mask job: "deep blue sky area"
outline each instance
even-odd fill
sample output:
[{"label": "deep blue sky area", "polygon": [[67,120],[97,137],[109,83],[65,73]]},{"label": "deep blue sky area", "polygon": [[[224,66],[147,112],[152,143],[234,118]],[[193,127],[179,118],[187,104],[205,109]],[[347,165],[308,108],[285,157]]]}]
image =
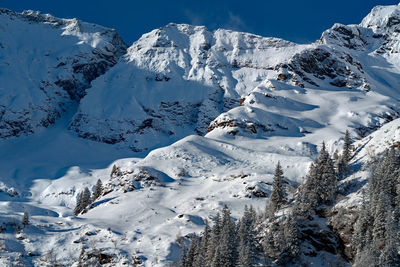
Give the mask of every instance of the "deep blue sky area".
[{"label": "deep blue sky area", "polygon": [[319,0],[263,0],[256,1],[250,0],[230,0],[225,1],[211,0],[194,1],[164,0],[145,0],[139,1],[129,0],[70,0],[66,1],[46,0],[0,0],[0,7],[11,9],[19,12],[28,9],[37,10],[64,18],[76,18],[116,29],[129,45],[143,34],[171,22],[204,25],[211,30],[219,28],[224,28],[254,33],[264,36],[271,36],[301,43],[311,42],[319,38],[321,34],[325,29],[329,28],[336,22],[344,24],[358,24],[362,19],[375,5],[389,5],[398,4],[400,0],[337,0],[333,1]]}]

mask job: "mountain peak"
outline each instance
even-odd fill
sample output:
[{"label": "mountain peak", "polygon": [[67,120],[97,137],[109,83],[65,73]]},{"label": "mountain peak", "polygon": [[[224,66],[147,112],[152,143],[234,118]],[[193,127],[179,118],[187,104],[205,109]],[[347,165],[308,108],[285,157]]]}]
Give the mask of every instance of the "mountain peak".
[{"label": "mountain peak", "polygon": [[400,4],[396,5],[382,6],[377,6],[373,8],[369,14],[362,20],[360,26],[373,29],[376,32],[382,33],[386,32],[395,32],[399,30],[400,18]]}]

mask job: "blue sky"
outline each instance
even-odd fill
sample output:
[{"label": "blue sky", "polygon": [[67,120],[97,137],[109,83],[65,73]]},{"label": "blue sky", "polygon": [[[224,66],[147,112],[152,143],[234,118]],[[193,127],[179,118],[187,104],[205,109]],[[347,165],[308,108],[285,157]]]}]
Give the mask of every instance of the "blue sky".
[{"label": "blue sky", "polygon": [[270,36],[283,38],[287,40],[303,43],[311,42],[319,38],[322,32],[337,22],[345,24],[359,23],[365,15],[369,13],[373,6],[382,5],[398,4],[400,0],[337,0],[333,1],[319,0],[300,0],[294,1],[290,0],[272,1],[268,0],[260,1],[247,0],[213,1],[209,0],[195,1],[171,0],[157,1],[145,0],[139,1],[129,0],[70,0],[66,1],[44,0],[0,0],[0,6],[17,11],[28,9],[39,10],[60,17],[70,18],[75,17],[85,21],[91,22],[116,29],[129,45],[143,34],[171,22],[204,25],[211,30],[219,28],[224,28],[255,33],[264,36]]}]

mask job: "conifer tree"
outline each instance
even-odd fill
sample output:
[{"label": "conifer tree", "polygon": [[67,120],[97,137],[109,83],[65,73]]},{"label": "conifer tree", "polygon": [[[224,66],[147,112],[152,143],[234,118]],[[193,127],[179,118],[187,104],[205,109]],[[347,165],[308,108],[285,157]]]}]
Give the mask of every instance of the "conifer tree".
[{"label": "conifer tree", "polygon": [[192,267],[195,260],[196,260],[198,252],[199,247],[198,240],[197,236],[194,233],[190,240],[190,243],[189,248],[187,253],[186,264],[187,265],[183,267]]},{"label": "conifer tree", "polygon": [[237,247],[238,253],[238,266],[253,266],[255,260],[256,248],[256,234],[254,229],[255,227],[254,209],[252,207],[249,209],[245,206],[244,214],[239,223],[238,236],[239,240],[238,249]]},{"label": "conifer tree", "polygon": [[213,261],[216,266],[226,267],[235,266],[237,258],[237,252],[236,247],[237,249],[236,230],[236,226],[230,215],[230,209],[225,205],[222,212],[222,225],[219,244],[218,245],[214,257],[214,261]]},{"label": "conifer tree", "polygon": [[92,197],[92,202],[93,202],[98,199],[101,195],[103,191],[103,185],[101,180],[99,178],[95,186]]},{"label": "conifer tree", "polygon": [[300,189],[299,197],[297,201],[300,206],[294,209],[300,209],[300,213],[306,211],[310,209],[314,209],[320,205],[331,205],[336,195],[337,189],[337,181],[338,181],[336,173],[334,169],[333,161],[330,156],[325,147],[325,143],[323,143],[320,155],[310,167],[309,172],[306,178],[305,182]]},{"label": "conifer tree", "polygon": [[76,217],[79,213],[81,213],[83,209],[82,210],[83,203],[82,205],[83,199],[83,192],[80,192],[78,195],[78,199],[76,205],[74,209],[74,213]]},{"label": "conifer tree", "polygon": [[399,243],[398,235],[399,231],[399,226],[396,220],[394,212],[387,212],[386,225],[384,243],[384,248],[381,252],[379,260],[381,266],[400,266],[400,259],[398,251]]},{"label": "conifer tree", "polygon": [[84,192],[83,190],[82,201],[83,209],[84,209],[91,204],[91,194],[88,188],[89,187],[85,187]]},{"label": "conifer tree", "polygon": [[329,154],[326,149],[324,142],[321,150],[319,159],[317,161],[317,169],[320,171],[318,179],[320,182],[318,189],[320,189],[320,197],[323,204],[331,204],[336,194],[337,188],[337,177],[334,168],[333,162]]},{"label": "conifer tree", "polygon": [[349,162],[350,162],[352,151],[352,145],[349,131],[347,129],[345,135],[344,139],[343,152],[341,156],[339,158],[337,164],[337,168],[339,176],[342,178],[349,174],[350,170]]},{"label": "conifer tree", "polygon": [[274,182],[272,192],[270,196],[269,208],[269,212],[272,214],[274,213],[284,205],[287,201],[287,196],[284,185],[283,176],[283,172],[279,161],[276,166],[275,172],[273,180]]},{"label": "conifer tree", "polygon": [[206,261],[208,264],[208,266],[210,266],[214,259],[217,247],[220,241],[220,237],[222,225],[220,213],[217,213],[215,218],[214,219],[213,225],[211,231],[210,237],[210,241],[207,247],[206,256]]},{"label": "conifer tree", "polygon": [[300,234],[299,229],[296,218],[294,216],[290,215],[286,220],[284,224],[283,229],[285,244],[285,248],[284,250],[289,258],[292,259],[297,257],[300,252],[299,237]]},{"label": "conifer tree", "polygon": [[77,215],[79,214],[86,209],[86,207],[90,205],[91,203],[91,195],[89,190],[88,187],[84,187],[86,188],[78,195],[78,200],[76,206],[74,210],[74,214]]},{"label": "conifer tree", "polygon": [[373,220],[369,211],[369,204],[367,199],[363,195],[363,199],[362,204],[360,210],[358,219],[354,226],[353,245],[355,249],[357,254],[361,253],[361,252],[366,245],[372,241],[371,224],[372,226]]},{"label": "conifer tree", "polygon": [[179,266],[182,267],[186,267],[187,265],[187,250],[185,245],[182,245],[184,246],[180,249],[182,250],[181,252],[181,256],[179,262]]},{"label": "conifer tree", "polygon": [[211,230],[209,226],[207,219],[205,223],[206,224],[205,227],[204,231],[200,239],[198,253],[197,252],[197,257],[195,258],[193,263],[193,267],[201,267],[206,266],[207,254],[207,249],[210,243],[211,234]]},{"label": "conifer tree", "polygon": [[24,224],[24,227],[28,225],[29,223],[29,216],[28,212],[25,211],[23,215],[22,221],[21,222],[23,226]]},{"label": "conifer tree", "polygon": [[350,163],[349,162],[351,158],[351,156],[352,144],[350,134],[348,130],[346,130],[344,139],[343,154],[343,158],[346,163]]}]

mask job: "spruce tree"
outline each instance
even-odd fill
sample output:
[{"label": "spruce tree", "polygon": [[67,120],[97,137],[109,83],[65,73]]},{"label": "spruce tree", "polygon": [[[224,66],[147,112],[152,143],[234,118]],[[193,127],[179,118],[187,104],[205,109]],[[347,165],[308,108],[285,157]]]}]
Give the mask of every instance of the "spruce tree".
[{"label": "spruce tree", "polygon": [[285,247],[284,250],[288,258],[291,259],[295,258],[299,255],[300,251],[300,247],[299,240],[300,232],[298,224],[296,219],[294,216],[290,215],[285,221],[283,225],[283,231],[285,243]]},{"label": "spruce tree", "polygon": [[250,248],[247,244],[243,244],[239,246],[239,250],[238,265],[236,266],[243,267],[249,267],[253,266],[252,258]]},{"label": "spruce tree", "polygon": [[190,243],[189,248],[187,253],[186,262],[186,266],[188,267],[192,267],[197,257],[199,247],[198,240],[197,236],[194,233],[190,240]]},{"label": "spruce tree", "polygon": [[300,186],[296,197],[294,205],[292,208],[292,212],[295,217],[298,218],[304,217],[305,219],[309,215],[314,208],[318,206],[319,197],[318,195],[319,193],[317,188],[318,184],[317,176],[318,178],[318,172],[315,164],[313,162],[310,166],[309,170],[304,183]]},{"label": "spruce tree", "polygon": [[269,203],[269,211],[272,215],[274,213],[284,205],[287,201],[287,195],[285,190],[283,173],[280,163],[279,161],[276,166],[275,172],[273,180],[274,182],[272,192],[270,196]]},{"label": "spruce tree", "polygon": [[91,194],[88,188],[89,187],[85,187],[84,192],[83,190],[82,203],[82,208],[83,206],[82,210],[83,210],[91,204]]},{"label": "spruce tree", "polygon": [[22,222],[21,220],[22,226],[23,224],[25,228],[29,223],[29,216],[28,212],[25,211],[23,215]]},{"label": "spruce tree", "polygon": [[337,188],[337,184],[338,180],[334,169],[334,165],[332,160],[329,154],[326,149],[324,142],[320,155],[320,156],[317,162],[317,167],[320,171],[318,179],[320,182],[318,189],[320,189],[320,198],[323,204],[331,204],[336,194]]},{"label": "spruce tree", "polygon": [[245,208],[244,213],[239,223],[238,236],[239,240],[238,249],[237,247],[238,253],[238,266],[253,266],[255,261],[256,253],[256,239],[255,226],[254,209],[251,207],[249,210],[246,205]]},{"label": "spruce tree", "polygon": [[342,156],[344,161],[348,164],[350,162],[351,156],[352,144],[349,131],[347,130],[346,129],[344,140],[343,152]]},{"label": "spruce tree", "polygon": [[187,250],[185,245],[183,245],[183,247],[181,249],[181,256],[179,262],[179,267],[186,267],[187,265]]},{"label": "spruce tree", "polygon": [[388,209],[390,212],[390,204],[387,195],[384,193],[380,194],[380,195],[376,204],[375,213],[373,214],[374,218],[373,227],[373,233],[372,231],[374,241],[378,246],[379,247],[383,246],[385,242],[385,235],[388,216]]},{"label": "spruce tree", "polygon": [[210,237],[210,241],[207,246],[206,257],[206,262],[209,264],[206,266],[211,266],[211,264],[214,260],[217,247],[220,241],[221,230],[222,226],[221,217],[220,213],[217,213],[215,219],[214,217],[213,225],[211,231]]},{"label": "spruce tree", "polygon": [[209,226],[207,219],[205,223],[206,224],[205,227],[204,231],[200,239],[198,252],[196,257],[193,263],[193,267],[201,267],[206,266],[207,256],[207,249],[210,243],[211,235],[211,230]]},{"label": "spruce tree", "polygon": [[76,206],[74,210],[74,214],[77,215],[84,211],[91,203],[91,195],[89,190],[88,187],[84,187],[86,188],[78,195],[78,200]]},{"label": "spruce tree", "polygon": [[320,205],[331,205],[336,195],[337,189],[337,185],[338,179],[334,167],[333,161],[330,156],[325,147],[325,143],[323,142],[319,157],[315,161],[310,167],[305,183],[301,186],[299,194],[299,198],[297,199],[298,205],[294,210],[299,209],[300,213],[308,210],[313,209]]},{"label": "spruce tree", "polygon": [[379,260],[381,266],[400,266],[400,259],[398,251],[399,243],[398,235],[399,231],[399,226],[397,222],[395,216],[393,212],[388,212],[387,214],[386,223],[384,248],[381,252]]},{"label": "spruce tree", "polygon": [[216,266],[227,267],[235,266],[237,258],[237,253],[236,226],[233,220],[230,215],[230,211],[226,205],[222,212],[222,226],[219,243],[217,247],[216,252],[214,256],[214,261],[213,261]]},{"label": "spruce tree", "polygon": [[98,199],[101,195],[103,191],[103,185],[101,180],[99,178],[95,186],[92,197],[92,202],[93,202]]},{"label": "spruce tree", "polygon": [[355,249],[357,254],[359,254],[368,243],[372,242],[372,230],[373,218],[370,213],[368,200],[366,199],[364,195],[363,196],[362,204],[360,209],[358,218],[354,226],[354,232],[352,245],[353,245]]},{"label": "spruce tree", "polygon": [[344,142],[342,155],[338,158],[337,163],[337,167],[338,175],[342,178],[346,177],[350,172],[350,167],[349,165],[351,157],[352,151],[352,144],[349,131],[347,129],[345,134],[344,141]]},{"label": "spruce tree", "polygon": [[83,199],[83,192],[80,192],[78,195],[78,199],[76,205],[74,209],[74,212],[75,216],[76,216],[81,213],[83,209],[82,210],[83,203],[82,205]]}]

